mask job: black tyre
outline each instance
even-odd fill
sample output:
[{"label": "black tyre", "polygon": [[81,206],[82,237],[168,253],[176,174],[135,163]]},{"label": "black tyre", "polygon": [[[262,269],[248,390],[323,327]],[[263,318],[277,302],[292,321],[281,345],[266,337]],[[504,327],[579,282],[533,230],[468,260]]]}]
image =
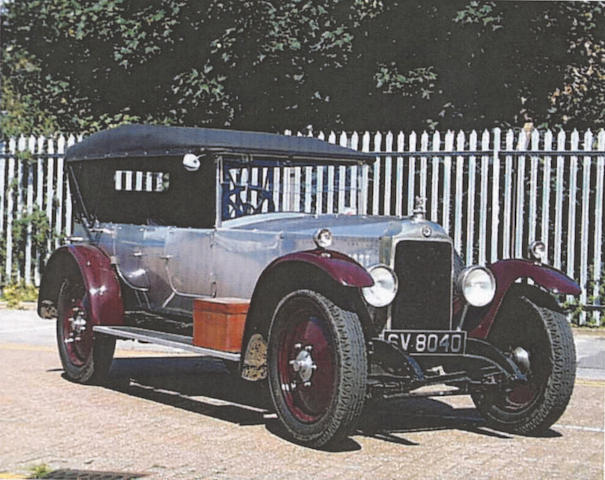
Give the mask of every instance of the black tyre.
[{"label": "black tyre", "polygon": [[[576,361],[575,347],[571,329],[564,314],[537,305],[524,297],[507,298],[488,339],[506,353],[513,355],[515,349],[522,348],[529,356],[528,382],[506,390],[501,389],[476,392],[472,394],[473,401],[479,411],[489,424],[500,430],[527,435],[533,435],[545,432],[558,420],[565,410],[572,394],[575,379]],[[516,352],[523,354],[522,349]]]},{"label": "black tyre", "polygon": [[103,383],[110,369],[115,348],[115,338],[93,333],[89,310],[87,295],[81,279],[71,278],[66,278],[61,285],[57,301],[57,340],[60,357],[66,375],[70,380],[81,383]]},{"label": "black tyre", "polygon": [[277,306],[270,329],[268,355],[268,372],[271,397],[280,421],[293,440],[302,444],[316,448],[341,440],[351,434],[357,425],[365,400],[367,377],[367,359],[363,333],[357,314],[342,309],[321,294],[310,290],[298,290],[287,295]]}]

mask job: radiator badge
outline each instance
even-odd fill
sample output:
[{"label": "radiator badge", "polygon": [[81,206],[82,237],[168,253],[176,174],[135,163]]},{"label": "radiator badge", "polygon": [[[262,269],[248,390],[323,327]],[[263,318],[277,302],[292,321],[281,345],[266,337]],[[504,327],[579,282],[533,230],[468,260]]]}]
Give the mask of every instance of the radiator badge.
[{"label": "radiator badge", "polygon": [[422,227],[422,234],[426,237],[430,237],[432,234],[432,230],[430,226],[426,225]]}]

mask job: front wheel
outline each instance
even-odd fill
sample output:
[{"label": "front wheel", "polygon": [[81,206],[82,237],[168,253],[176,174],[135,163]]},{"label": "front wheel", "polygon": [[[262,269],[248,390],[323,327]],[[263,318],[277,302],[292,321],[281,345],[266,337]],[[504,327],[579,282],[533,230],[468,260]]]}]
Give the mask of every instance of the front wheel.
[{"label": "front wheel", "polygon": [[528,435],[542,434],[557,421],[566,409],[572,393],[575,379],[576,357],[572,331],[565,317],[562,313],[536,305],[525,297],[509,298],[505,302],[489,337],[492,342],[505,353],[521,359],[527,369],[528,382],[509,389],[487,390],[475,392],[471,396],[478,410],[491,425],[500,430]]},{"label": "front wheel", "polygon": [[81,383],[100,383],[104,381],[111,366],[115,345],[115,338],[93,333],[88,301],[85,288],[80,278],[67,278],[62,282],[59,292],[57,302],[57,340],[59,353],[66,377],[73,381]]},{"label": "front wheel", "polygon": [[268,371],[271,396],[280,421],[291,437],[299,443],[317,448],[344,438],[355,429],[364,404],[367,378],[367,362],[364,335],[358,318],[355,313],[344,310],[319,293],[308,290],[298,290],[287,295],[277,306],[269,333]]}]

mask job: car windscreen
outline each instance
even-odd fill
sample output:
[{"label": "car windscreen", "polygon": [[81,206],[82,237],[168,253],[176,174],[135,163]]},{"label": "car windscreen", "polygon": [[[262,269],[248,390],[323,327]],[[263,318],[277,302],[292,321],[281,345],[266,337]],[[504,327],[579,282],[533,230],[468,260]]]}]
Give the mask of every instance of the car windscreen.
[{"label": "car windscreen", "polygon": [[294,161],[255,156],[252,160],[236,156],[223,157],[221,209],[222,220],[226,220],[254,214],[280,212],[331,213],[357,214],[361,210],[358,197],[362,166],[348,162],[343,164]]},{"label": "car windscreen", "polygon": [[216,211],[215,189],[216,169],[214,161],[208,160],[203,162],[199,170],[193,172],[185,170],[182,165],[182,157],[170,158],[104,159],[94,161],[70,162],[72,190],[75,194],[75,199],[81,203],[80,210],[86,213],[89,223],[94,221],[146,225],[165,225],[183,227],[208,228],[214,226]]}]

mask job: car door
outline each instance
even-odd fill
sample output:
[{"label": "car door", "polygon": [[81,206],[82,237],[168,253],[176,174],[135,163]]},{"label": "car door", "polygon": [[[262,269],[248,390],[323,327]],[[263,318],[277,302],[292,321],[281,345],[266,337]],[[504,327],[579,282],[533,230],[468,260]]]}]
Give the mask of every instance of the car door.
[{"label": "car door", "polygon": [[214,229],[188,228],[175,228],[168,229],[165,250],[167,280],[175,295],[188,297],[209,296],[215,295],[215,276],[212,266],[212,253],[214,234]]},{"label": "car door", "polygon": [[167,277],[166,266],[169,257],[165,255],[166,240],[168,236],[169,227],[163,226],[143,226],[143,242],[142,255],[140,259],[141,266],[145,271],[148,279],[149,289],[147,292],[147,299],[148,305],[151,310],[161,310],[167,302],[173,293]]},{"label": "car door", "polygon": [[114,254],[117,268],[120,275],[127,285],[136,290],[148,291],[149,287],[149,281],[146,270],[143,267],[142,260],[144,253],[144,229],[141,225],[125,224],[117,225],[115,233]]}]

